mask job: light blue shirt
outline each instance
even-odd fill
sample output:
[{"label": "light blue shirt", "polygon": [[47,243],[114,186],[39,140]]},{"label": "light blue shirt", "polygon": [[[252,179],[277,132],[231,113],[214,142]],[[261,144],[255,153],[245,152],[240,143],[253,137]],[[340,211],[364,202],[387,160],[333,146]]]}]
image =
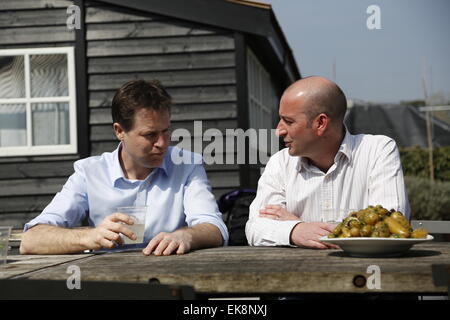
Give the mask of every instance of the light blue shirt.
[{"label": "light blue shirt", "polygon": [[[104,218],[116,212],[116,207],[146,205],[150,207],[145,226],[144,243],[149,241],[160,232],[172,232],[184,226],[192,226],[203,223],[209,223],[214,225],[220,230],[225,246],[228,241],[228,232],[210,187],[202,162],[200,155],[174,147],[168,148],[161,166],[153,170],[151,174],[144,180],[130,180],[125,178],[119,162],[120,143],[118,148],[113,153],[104,153],[100,156],[94,156],[74,162],[74,172],[60,191],[42,213],[24,226],[24,231],[38,224],[45,224],[68,228],[79,226],[80,222],[88,215],[89,225],[93,227],[98,226]],[[183,164],[175,164],[172,160],[172,153],[185,160]]]}]

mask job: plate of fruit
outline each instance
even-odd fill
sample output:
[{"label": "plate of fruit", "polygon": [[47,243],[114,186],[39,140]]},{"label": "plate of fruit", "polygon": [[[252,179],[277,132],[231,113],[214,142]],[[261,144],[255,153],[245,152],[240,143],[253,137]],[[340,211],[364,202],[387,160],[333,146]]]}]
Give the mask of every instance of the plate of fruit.
[{"label": "plate of fruit", "polygon": [[413,245],[433,240],[433,236],[429,235],[426,229],[413,229],[404,215],[400,212],[393,209],[389,211],[380,205],[376,205],[362,210],[350,212],[348,216],[340,222],[330,234],[321,238],[320,241],[330,243],[337,245],[345,252],[351,256],[360,257],[382,257],[399,256],[405,254]]}]

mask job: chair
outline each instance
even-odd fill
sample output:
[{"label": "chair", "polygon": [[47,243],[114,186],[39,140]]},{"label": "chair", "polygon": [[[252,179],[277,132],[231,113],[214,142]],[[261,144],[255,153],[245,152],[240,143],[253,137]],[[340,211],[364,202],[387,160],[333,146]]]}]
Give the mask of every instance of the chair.
[{"label": "chair", "polygon": [[220,211],[227,215],[225,220],[229,233],[229,240],[228,244],[232,246],[244,246],[248,245],[245,233],[245,226],[249,216],[249,207],[256,196],[256,190],[252,189],[237,189],[221,196],[218,202]]}]

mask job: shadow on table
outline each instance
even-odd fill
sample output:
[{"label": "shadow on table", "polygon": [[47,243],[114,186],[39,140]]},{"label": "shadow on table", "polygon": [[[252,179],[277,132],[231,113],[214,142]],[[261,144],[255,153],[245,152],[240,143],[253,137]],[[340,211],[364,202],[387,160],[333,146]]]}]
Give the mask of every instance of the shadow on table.
[{"label": "shadow on table", "polygon": [[20,261],[19,259],[7,259],[6,262],[8,264]]},{"label": "shadow on table", "polygon": [[329,256],[338,257],[360,258],[407,258],[426,257],[437,256],[443,254],[439,251],[431,250],[410,250],[405,253],[400,255],[386,256],[386,255],[362,257],[351,256],[351,255],[345,252],[341,251],[329,253]]}]

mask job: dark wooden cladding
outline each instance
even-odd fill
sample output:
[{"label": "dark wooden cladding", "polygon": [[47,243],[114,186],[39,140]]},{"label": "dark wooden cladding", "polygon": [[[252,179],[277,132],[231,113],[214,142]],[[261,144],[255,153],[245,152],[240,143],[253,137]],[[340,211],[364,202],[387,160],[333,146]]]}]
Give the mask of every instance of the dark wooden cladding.
[{"label": "dark wooden cladding", "polygon": [[204,53],[200,52],[194,53],[184,53],[165,55],[154,55],[136,56],[130,59],[128,56],[122,57],[92,57],[89,59],[88,74],[115,73],[146,72],[151,71],[163,71],[174,70],[195,69],[216,68],[235,67],[234,51],[226,51],[224,52],[210,52]]},{"label": "dark wooden cladding", "polygon": [[42,212],[40,211],[35,211],[31,212],[25,211],[21,211],[23,212],[10,212],[0,213],[1,224],[7,226],[12,226],[14,230],[15,229],[23,229],[24,225],[31,220],[37,216]]},{"label": "dark wooden cladding", "polygon": [[[66,9],[43,9],[36,12],[36,10],[18,11],[0,11],[0,23],[0,28],[27,27],[33,27],[45,25],[66,25],[68,15],[67,14]],[[0,10],[3,6],[3,0],[0,5]]]},{"label": "dark wooden cladding", "polygon": [[90,6],[86,8],[86,15],[85,19],[86,23],[90,24],[95,23],[102,23],[123,22],[146,21],[152,21],[157,20],[162,18],[155,16],[150,16],[146,14],[139,15],[135,13],[129,13],[125,11],[113,11],[106,7],[90,7]]},{"label": "dark wooden cladding", "polygon": [[[204,120],[236,118],[237,112],[235,103],[212,103],[210,104],[175,105],[171,111],[171,121],[179,121],[196,120],[200,119]],[[89,122],[91,125],[104,124],[112,124],[111,107],[98,107],[96,108],[91,108]]]},{"label": "dark wooden cladding", "polygon": [[61,161],[55,162],[41,161],[39,162],[8,163],[0,165],[0,180],[13,179],[39,178],[58,177],[67,177],[74,172],[73,165],[74,161]]},{"label": "dark wooden cladding", "polygon": [[68,29],[66,25],[60,26],[47,26],[35,27],[13,28],[2,29],[0,33],[0,44],[12,44],[37,43],[46,43],[50,41],[54,43],[61,42],[74,41],[75,37],[74,31]]},{"label": "dark wooden cladding", "polygon": [[128,56],[148,54],[163,54],[189,52],[205,51],[226,50],[234,49],[234,41],[230,36],[212,35],[207,35],[203,36],[185,36],[165,38],[153,38],[114,40],[88,41],[87,52],[88,57],[109,56]]},{"label": "dark wooden cladding", "polygon": [[91,152],[91,155],[95,156],[96,155],[100,155],[104,152],[110,152],[116,149],[118,145],[118,141],[109,140],[109,141],[91,142],[90,148]]},{"label": "dark wooden cladding", "polygon": [[42,178],[26,179],[22,179],[0,180],[0,194],[4,197],[12,196],[29,195],[53,195],[60,190],[63,185],[66,181],[67,177],[61,178]]},{"label": "dark wooden cladding", "polygon": [[73,4],[72,1],[64,0],[19,0],[21,1],[15,0],[1,0],[0,11],[11,10],[22,10],[35,9],[58,8],[66,8]]},{"label": "dark wooden cladding", "polygon": [[219,85],[223,84],[227,85],[235,83],[235,72],[234,68],[229,68],[225,69],[188,70],[170,71],[158,71],[147,73],[131,74],[127,73],[123,74],[111,74],[93,75],[89,76],[89,86],[90,90],[115,90],[130,80],[135,79],[158,79],[164,86],[169,87],[213,85]]},{"label": "dark wooden cladding", "polygon": [[19,213],[24,212],[40,212],[49,204],[52,199],[54,195],[36,195],[28,196],[28,195],[17,197],[9,197],[1,200],[2,204],[0,207],[0,212],[2,218],[4,213],[11,213],[15,212]]},{"label": "dark wooden cladding", "polygon": [[[167,88],[168,93],[171,95],[175,104],[188,104],[205,103],[228,102],[232,102],[236,101],[236,86],[232,85],[228,85],[226,86],[209,86],[197,87],[175,88]],[[112,99],[116,91],[90,91],[89,106],[93,108],[98,107],[110,107]]]},{"label": "dark wooden cladding", "polygon": [[219,119],[236,118],[237,114],[237,108],[235,103],[219,103],[215,104],[203,104],[181,105],[175,105],[172,111],[171,117],[172,121],[195,120],[201,119],[205,120],[214,119]]},{"label": "dark wooden cladding", "polygon": [[215,33],[209,30],[192,28],[182,26],[174,25],[170,23],[155,21],[150,22],[117,23],[94,24],[88,25],[87,32],[87,40],[103,40],[116,39],[139,38],[162,37],[197,35],[206,35]]},{"label": "dark wooden cladding", "polygon": [[0,157],[0,165],[11,163],[21,163],[32,162],[47,161],[51,162],[60,161],[68,161],[66,160],[74,161],[79,159],[78,155],[50,155],[46,156],[40,156],[18,157]]}]

